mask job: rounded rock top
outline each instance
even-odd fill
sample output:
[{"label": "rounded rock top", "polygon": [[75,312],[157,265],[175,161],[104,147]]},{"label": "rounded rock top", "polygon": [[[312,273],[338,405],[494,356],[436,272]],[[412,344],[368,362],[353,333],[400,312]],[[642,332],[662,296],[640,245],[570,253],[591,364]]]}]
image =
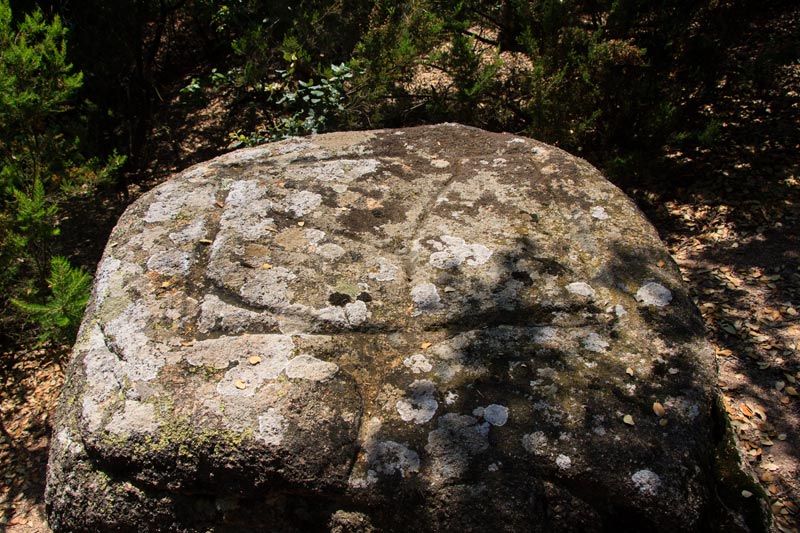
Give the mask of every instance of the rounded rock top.
[{"label": "rounded rock top", "polygon": [[[406,129],[324,134],[239,150],[185,170],[136,200],[119,220],[101,262],[59,406],[47,488],[49,519],[54,531],[97,531],[110,526],[155,531],[171,520],[180,530],[250,531],[266,520],[283,530],[317,529],[344,516],[380,530],[526,529],[532,522],[546,529],[612,528],[621,515],[629,528],[696,529],[705,523],[714,492],[709,489],[715,376],[713,355],[676,267],[654,231],[630,200],[585,161],[534,140],[449,124]],[[669,426],[645,418],[655,396],[688,408],[671,410]],[[617,423],[617,413],[636,413],[636,428]],[[531,501],[572,513],[541,515]]]}]

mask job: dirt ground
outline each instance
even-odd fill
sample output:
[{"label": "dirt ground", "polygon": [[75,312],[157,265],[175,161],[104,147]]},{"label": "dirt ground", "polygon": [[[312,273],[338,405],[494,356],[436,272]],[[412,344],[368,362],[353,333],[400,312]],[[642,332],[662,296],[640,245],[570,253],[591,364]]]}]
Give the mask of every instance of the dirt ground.
[{"label": "dirt ground", "polygon": [[[716,351],[719,374],[719,386],[738,438],[738,449],[771,499],[775,532],[800,532],[800,287],[800,63],[784,68],[771,83],[759,84],[732,68],[730,78],[722,81],[712,103],[703,110],[720,125],[715,149],[686,153],[675,150],[667,152],[668,170],[650,178],[620,184],[655,224],[694,293]],[[62,383],[66,349],[54,347],[31,350],[22,348],[1,358],[16,361],[0,389],[0,414],[6,433],[0,435],[0,530],[16,533],[50,532],[44,519],[43,492],[52,412]],[[223,150],[227,140],[224,129],[212,120],[214,101],[204,110],[174,118],[181,128],[155,130],[153,138],[163,144],[154,154],[154,163],[169,161],[167,168],[180,168]],[[742,36],[742,47],[731,50],[731,65],[745,65],[757,53],[758,32],[795,31],[800,9],[794,8],[782,16],[753,20]],[[193,136],[182,136],[188,124]]]}]

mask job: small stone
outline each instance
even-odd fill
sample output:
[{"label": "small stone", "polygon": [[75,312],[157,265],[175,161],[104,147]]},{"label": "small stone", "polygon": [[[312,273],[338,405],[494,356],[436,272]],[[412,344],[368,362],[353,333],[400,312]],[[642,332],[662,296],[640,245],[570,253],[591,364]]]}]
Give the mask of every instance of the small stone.
[{"label": "small stone", "polygon": [[235,387],[240,390],[243,390],[247,388],[247,384],[245,381],[241,380],[237,380],[236,382],[235,380]]},{"label": "small stone", "polygon": [[257,355],[253,355],[248,358],[248,363],[251,365],[255,365],[259,364],[262,360],[261,357]]}]

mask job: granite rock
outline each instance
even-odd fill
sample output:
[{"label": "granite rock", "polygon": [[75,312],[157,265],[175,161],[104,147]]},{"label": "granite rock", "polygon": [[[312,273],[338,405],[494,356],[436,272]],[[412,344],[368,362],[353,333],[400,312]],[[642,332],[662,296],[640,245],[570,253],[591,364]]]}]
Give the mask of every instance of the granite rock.
[{"label": "granite rock", "polygon": [[[404,531],[705,530],[722,524],[715,487],[715,451],[720,441],[714,356],[679,271],[652,228],[632,202],[585,161],[531,139],[445,124],[420,128],[320,135],[236,151],[186,170],[138,199],[119,220],[100,264],[59,407],[48,472],[47,511],[53,531]],[[652,411],[654,401],[667,407],[661,418]]]}]

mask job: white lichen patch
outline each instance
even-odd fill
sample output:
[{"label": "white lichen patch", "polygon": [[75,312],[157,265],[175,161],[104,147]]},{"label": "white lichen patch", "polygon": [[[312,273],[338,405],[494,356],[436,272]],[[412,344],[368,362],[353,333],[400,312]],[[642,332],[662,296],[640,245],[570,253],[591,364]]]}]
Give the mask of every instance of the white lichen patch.
[{"label": "white lichen patch", "polygon": [[556,335],[556,331],[553,327],[545,326],[543,327],[538,327],[530,328],[531,337],[531,341],[535,343],[543,344],[551,341],[555,339]]},{"label": "white lichen patch", "polygon": [[571,468],[572,464],[571,458],[568,456],[563,454],[559,454],[556,459],[555,462],[558,468],[562,470],[567,470]]},{"label": "white lichen patch", "polygon": [[506,424],[509,414],[509,410],[507,407],[497,404],[491,404],[484,408],[480,408],[480,414],[476,414],[476,416],[481,416],[485,421],[494,426],[502,426]]},{"label": "white lichen patch", "polygon": [[[290,336],[283,335],[249,335],[245,337],[223,337],[196,342],[187,351],[186,359],[192,366],[210,366],[216,368],[225,368],[233,364],[217,385],[217,392],[224,396],[240,396],[251,397],[264,382],[277,379],[287,366],[294,344]],[[248,359],[254,355],[259,356],[260,362],[255,365],[249,364]]]},{"label": "white lichen patch", "polygon": [[316,162],[313,166],[301,167],[294,170],[294,175],[299,178],[310,178],[324,183],[335,182],[348,183],[364,175],[375,172],[380,167],[380,162],[375,159],[340,159],[336,160]]},{"label": "white lichen patch", "polygon": [[174,219],[177,215],[182,207],[181,203],[172,198],[168,198],[162,201],[156,201],[150,204],[147,211],[142,219],[148,223],[154,223],[165,222]]},{"label": "white lichen patch", "polygon": [[316,248],[315,252],[321,256],[325,259],[329,261],[334,261],[340,258],[345,255],[345,249],[338,245],[333,243],[326,243]]},{"label": "white lichen patch", "polygon": [[228,192],[225,202],[227,209],[239,207],[245,207],[257,200],[260,200],[264,196],[266,189],[264,186],[253,180],[240,180],[232,183]]},{"label": "white lichen patch", "polygon": [[106,256],[99,265],[94,282],[94,292],[96,299],[96,307],[99,308],[107,295],[110,288],[112,279],[119,269],[122,264],[120,260],[112,256]]},{"label": "white lichen patch", "polygon": [[310,245],[316,245],[326,238],[326,232],[314,228],[305,230],[303,234],[304,238],[307,239]]},{"label": "white lichen patch", "polygon": [[277,446],[282,442],[286,429],[286,422],[284,417],[274,408],[269,408],[266,412],[258,417],[258,430],[256,434],[256,438],[269,445]]},{"label": "white lichen patch", "polygon": [[206,219],[203,217],[199,217],[194,219],[180,230],[169,234],[169,238],[174,244],[179,245],[198,241],[203,238],[206,232]]},{"label": "white lichen patch", "polygon": [[400,268],[390,263],[384,257],[379,257],[377,260],[378,271],[369,273],[368,276],[371,279],[382,282],[395,280],[396,276],[400,272]]},{"label": "white lichen patch", "polygon": [[148,403],[142,403],[132,400],[126,400],[122,409],[114,413],[110,421],[106,426],[106,430],[112,434],[130,436],[133,434],[151,434],[157,429],[154,406]]},{"label": "white lichen patch", "polygon": [[465,263],[469,266],[479,266],[485,264],[490,258],[493,252],[488,248],[481,244],[467,244],[464,239],[443,234],[440,238],[441,242],[430,240],[428,242],[432,247],[438,251],[431,254],[429,262],[432,266],[441,269],[449,269],[457,267]]},{"label": "white lichen patch", "polygon": [[313,381],[326,381],[334,377],[339,369],[338,365],[330,362],[326,362],[309,355],[303,354],[290,359],[285,370],[286,376],[291,379],[303,379]]},{"label": "white lichen patch", "polygon": [[398,473],[404,477],[411,473],[419,472],[420,464],[420,459],[418,453],[410,449],[406,445],[393,441],[383,441],[377,443],[370,451],[368,459],[371,469],[383,475],[391,475]]},{"label": "white lichen patch", "polygon": [[166,276],[175,276],[184,275],[188,272],[191,265],[191,258],[189,253],[173,249],[159,252],[150,257],[147,263],[147,269]]},{"label": "white lichen patch", "polygon": [[85,453],[85,448],[80,442],[73,439],[69,428],[65,427],[59,431],[56,437],[58,442],[62,447],[65,450],[72,455],[79,455]]},{"label": "white lichen patch", "polygon": [[591,210],[591,216],[596,219],[601,220],[606,220],[610,217],[603,206],[594,206]]},{"label": "white lichen patch", "polygon": [[442,308],[441,300],[437,288],[434,284],[428,282],[424,282],[413,287],[411,291],[411,295],[415,310],[415,315],[425,312],[432,312]]},{"label": "white lichen patch", "polygon": [[663,307],[669,305],[673,298],[671,291],[656,282],[648,282],[639,289],[636,294],[636,299],[646,305],[650,305],[658,307]]},{"label": "white lichen patch", "polygon": [[438,403],[434,396],[435,392],[435,384],[429,380],[416,380],[409,385],[410,395],[406,398],[397,401],[395,407],[402,420],[407,422],[412,421],[416,424],[422,424],[427,422],[433,418],[438,407]]},{"label": "white lichen patch", "polygon": [[590,351],[600,353],[606,351],[610,346],[608,342],[604,340],[601,336],[594,332],[589,334],[581,340],[581,343],[584,348]]},{"label": "white lichen patch", "polygon": [[447,405],[452,405],[458,400],[459,396],[458,394],[452,391],[447,391],[444,398],[446,406]]},{"label": "white lichen patch", "polygon": [[432,370],[432,365],[428,359],[422,354],[415,354],[406,358],[403,362],[404,366],[410,369],[415,374],[428,372]]},{"label": "white lichen patch", "polygon": [[616,304],[614,307],[614,312],[617,317],[620,318],[628,314],[624,307],[620,304]]},{"label": "white lichen patch", "polygon": [[631,479],[634,485],[640,493],[650,496],[656,496],[662,483],[660,477],[652,471],[647,469],[643,469],[632,474]]},{"label": "white lichen patch", "polygon": [[113,371],[119,380],[127,378],[133,381],[149,381],[155,378],[166,362],[164,354],[155,346],[150,343],[146,333],[150,326],[153,319],[151,313],[142,300],[131,304],[115,319],[106,324],[102,331],[105,340],[104,347],[106,351],[110,348],[116,356]]},{"label": "white lichen patch", "polygon": [[297,277],[285,267],[276,267],[269,269],[255,269],[247,273],[248,277],[240,289],[239,294],[246,303],[264,308],[280,308],[288,304],[288,282],[293,280]]},{"label": "white lichen patch", "polygon": [[545,434],[540,431],[539,431],[523,435],[522,440],[522,447],[528,452],[538,456],[543,456],[547,454],[548,448],[548,440]]},{"label": "white lichen patch", "polygon": [[288,213],[290,213],[296,217],[301,217],[310,213],[318,207],[322,202],[322,196],[313,192],[304,190],[292,193],[288,195],[284,198],[284,210]]},{"label": "white lichen patch", "polygon": [[571,293],[576,295],[581,296],[588,298],[596,298],[596,292],[588,283],[582,282],[574,282],[569,284],[565,287],[567,291]]},{"label": "white lichen patch", "polygon": [[432,159],[429,164],[435,168],[440,169],[446,168],[450,166],[450,164],[448,161],[440,159]]},{"label": "white lichen patch", "polygon": [[356,300],[355,302],[349,303],[344,306],[345,315],[348,323],[351,326],[358,326],[364,323],[370,316],[366,303],[360,300]]},{"label": "white lichen patch", "polygon": [[372,469],[368,469],[365,476],[360,476],[355,473],[354,472],[348,480],[348,485],[353,488],[358,489],[366,489],[378,482],[378,476],[376,471]]}]

